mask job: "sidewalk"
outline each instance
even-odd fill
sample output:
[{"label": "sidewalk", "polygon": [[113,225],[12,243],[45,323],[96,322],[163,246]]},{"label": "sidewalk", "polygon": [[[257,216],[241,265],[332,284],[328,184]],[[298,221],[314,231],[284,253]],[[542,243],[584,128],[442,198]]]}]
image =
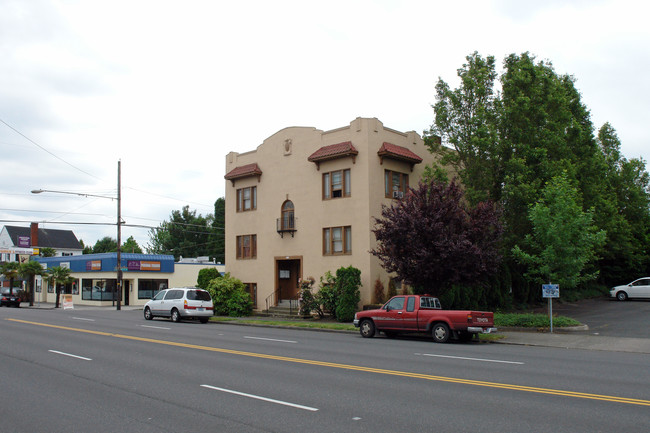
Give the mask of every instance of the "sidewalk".
[{"label": "sidewalk", "polygon": [[[495,344],[503,344],[560,348],[573,349],[609,351],[650,354],[650,339],[638,338],[609,337],[585,334],[577,331],[584,331],[585,329],[579,327],[574,329],[567,329],[557,328],[555,333],[545,332],[539,332],[535,329],[527,330],[508,330],[498,331],[495,335],[503,337],[501,339],[489,341]],[[116,309],[116,306],[97,306],[75,305],[73,309],[77,311],[90,310],[107,310]],[[54,309],[54,303],[36,303],[31,307],[23,303],[20,308],[41,309]],[[126,306],[122,305],[121,309],[125,311],[141,310],[143,306]],[[270,326],[265,324],[265,320],[260,319],[258,324],[249,326]],[[312,328],[290,328],[301,330],[319,330]],[[220,322],[224,324],[237,324],[236,320],[231,322]],[[356,333],[359,331],[335,331]],[[63,311],[62,305],[59,309]]]},{"label": "sidewalk", "polygon": [[[22,302],[20,308],[31,309],[55,309],[55,303],[43,302],[34,302],[34,306],[29,306],[28,302]],[[106,306],[97,306],[79,305],[75,304],[73,310],[81,311],[86,310],[107,310],[116,309],[116,306],[112,305]],[[121,310],[125,310],[129,311],[136,310],[142,310],[142,306],[129,306],[121,305]],[[64,310],[62,303],[60,303],[59,310]]]},{"label": "sidewalk", "polygon": [[573,333],[556,332],[552,334],[548,332],[528,332],[507,331],[503,332],[499,332],[495,335],[501,335],[505,338],[497,340],[493,343],[504,344],[533,346],[554,347],[559,348],[593,350],[625,352],[650,354],[650,339],[638,338],[607,337],[603,336]]}]

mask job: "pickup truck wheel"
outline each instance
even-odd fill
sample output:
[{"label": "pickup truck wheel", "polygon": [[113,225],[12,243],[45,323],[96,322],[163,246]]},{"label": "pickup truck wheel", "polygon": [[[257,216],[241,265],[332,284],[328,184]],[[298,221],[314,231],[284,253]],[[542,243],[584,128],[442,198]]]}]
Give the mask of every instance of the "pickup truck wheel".
[{"label": "pickup truck wheel", "polygon": [[439,343],[446,343],[449,339],[450,335],[450,331],[448,326],[444,323],[436,323],[432,329],[432,335],[434,342]]},{"label": "pickup truck wheel", "polygon": [[372,338],[375,334],[375,327],[374,323],[370,320],[366,319],[367,320],[363,320],[360,324],[360,333],[362,337],[367,338]]}]

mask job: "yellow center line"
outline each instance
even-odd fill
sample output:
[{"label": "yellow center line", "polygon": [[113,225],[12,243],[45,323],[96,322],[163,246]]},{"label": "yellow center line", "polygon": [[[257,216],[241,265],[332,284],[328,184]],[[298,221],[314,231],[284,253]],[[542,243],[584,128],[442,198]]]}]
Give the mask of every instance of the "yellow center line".
[{"label": "yellow center line", "polygon": [[637,399],[622,397],[570,391],[510,384],[449,377],[377,368],[304,359],[235,350],[191,344],[98,331],[49,324],[8,318],[10,321],[57,329],[135,341],[214,352],[288,362],[326,367],[379,374],[413,378],[450,383],[519,391],[604,401],[646,406],[650,406],[650,400]]}]

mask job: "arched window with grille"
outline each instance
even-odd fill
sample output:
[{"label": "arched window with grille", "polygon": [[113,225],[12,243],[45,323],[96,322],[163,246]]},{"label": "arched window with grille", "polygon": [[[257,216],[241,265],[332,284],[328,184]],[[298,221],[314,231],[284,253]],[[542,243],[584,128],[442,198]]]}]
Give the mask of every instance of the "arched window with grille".
[{"label": "arched window with grille", "polygon": [[281,207],[281,217],[277,219],[277,231],[283,238],[285,233],[290,233],[293,238],[296,228],[296,222],[294,214],[294,205],[292,201],[286,200]]},{"label": "arched window with grille", "polygon": [[294,205],[292,201],[286,200],[282,206],[281,213],[282,211],[281,220],[281,227],[283,231],[293,230],[295,227],[294,209]]}]

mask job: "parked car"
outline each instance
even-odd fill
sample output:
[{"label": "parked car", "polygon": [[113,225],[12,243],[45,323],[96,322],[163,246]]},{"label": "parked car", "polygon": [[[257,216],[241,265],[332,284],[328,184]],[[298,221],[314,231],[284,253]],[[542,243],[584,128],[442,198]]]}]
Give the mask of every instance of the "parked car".
[{"label": "parked car", "polygon": [[173,322],[178,322],[182,319],[198,319],[203,323],[207,323],[209,319],[213,314],[213,303],[210,294],[205,290],[194,287],[188,287],[184,288],[171,288],[160,291],[149,301],[144,305],[144,319],[151,320],[155,317],[169,317]]},{"label": "parked car", "polygon": [[636,280],[628,284],[614,287],[610,291],[610,297],[615,298],[620,301],[624,301],[630,298],[650,298],[650,277],[645,277]]},{"label": "parked car", "polygon": [[22,294],[19,293],[20,289],[14,287],[13,290],[8,287],[3,287],[1,291],[0,298],[0,306],[15,307],[20,307],[20,303],[22,302]]}]

